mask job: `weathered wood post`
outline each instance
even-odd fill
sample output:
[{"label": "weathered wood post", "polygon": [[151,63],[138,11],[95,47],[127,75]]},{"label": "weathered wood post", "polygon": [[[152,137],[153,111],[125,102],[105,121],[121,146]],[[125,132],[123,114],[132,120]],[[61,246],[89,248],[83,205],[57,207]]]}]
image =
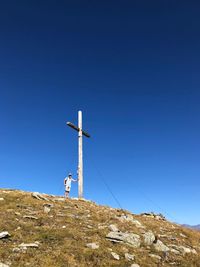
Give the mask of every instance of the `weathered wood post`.
[{"label": "weathered wood post", "polygon": [[78,127],[71,123],[72,122],[67,122],[67,125],[74,129],[74,130],[78,131],[78,196],[79,198],[83,198],[83,135],[89,138],[90,136],[88,133],[82,130],[82,111],[78,111]]},{"label": "weathered wood post", "polygon": [[78,126],[79,130],[78,135],[78,194],[79,198],[82,198],[83,196],[83,146],[82,129],[82,111],[78,111]]}]

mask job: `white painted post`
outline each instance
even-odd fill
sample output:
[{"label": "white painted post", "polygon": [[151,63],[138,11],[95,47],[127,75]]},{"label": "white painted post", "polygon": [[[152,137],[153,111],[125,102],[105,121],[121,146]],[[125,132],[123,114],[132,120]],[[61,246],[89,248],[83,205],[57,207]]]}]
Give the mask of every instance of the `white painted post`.
[{"label": "white painted post", "polygon": [[83,137],[82,128],[82,111],[78,111],[78,129],[79,127],[78,136],[78,194],[79,198],[83,198],[83,140],[82,135]]}]

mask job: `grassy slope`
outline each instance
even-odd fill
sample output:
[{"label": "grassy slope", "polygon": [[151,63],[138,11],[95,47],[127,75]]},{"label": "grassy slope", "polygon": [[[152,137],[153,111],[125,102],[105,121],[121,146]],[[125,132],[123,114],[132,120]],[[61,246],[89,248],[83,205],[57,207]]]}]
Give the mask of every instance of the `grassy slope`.
[{"label": "grassy slope", "polygon": [[[5,200],[0,202],[0,232],[7,231],[11,234],[10,238],[0,240],[0,262],[9,263],[14,267],[32,266],[36,267],[38,266],[47,267],[52,266],[56,267],[95,266],[114,266],[127,267],[131,265],[124,257],[124,253],[128,252],[135,255],[135,261],[142,267],[171,266],[191,267],[200,266],[200,233],[165,221],[158,221],[152,218],[147,218],[137,215],[133,215],[135,219],[139,220],[145,227],[145,231],[151,230],[157,235],[161,234],[167,236],[158,238],[166,244],[174,244],[195,247],[198,253],[197,255],[189,254],[185,256],[177,255],[170,253],[165,262],[159,265],[154,258],[149,257],[149,253],[153,253],[162,256],[162,253],[155,252],[153,247],[147,247],[143,245],[136,249],[120,243],[114,244],[105,238],[106,234],[110,231],[107,227],[110,224],[116,224],[121,231],[127,231],[142,235],[144,229],[140,229],[127,222],[122,223],[114,216],[122,214],[124,211],[102,206],[98,206],[94,203],[90,202],[69,199],[64,202],[60,202],[54,201],[54,197],[47,196],[54,206],[48,214],[44,213],[43,204],[48,202],[38,200],[33,198],[30,193],[19,191],[11,191],[1,189],[0,196]],[[39,241],[39,248],[29,248],[25,253],[19,252],[13,252],[13,249],[23,242],[27,243]],[[95,242],[100,245],[99,249],[93,250],[86,247],[86,243]],[[120,255],[120,261],[117,261],[112,258],[109,248]],[[25,215],[30,215],[37,216],[38,220],[24,218]],[[99,226],[105,226],[105,229],[99,229]],[[176,265],[170,265],[173,261]],[[171,237],[176,237],[172,241]]]}]

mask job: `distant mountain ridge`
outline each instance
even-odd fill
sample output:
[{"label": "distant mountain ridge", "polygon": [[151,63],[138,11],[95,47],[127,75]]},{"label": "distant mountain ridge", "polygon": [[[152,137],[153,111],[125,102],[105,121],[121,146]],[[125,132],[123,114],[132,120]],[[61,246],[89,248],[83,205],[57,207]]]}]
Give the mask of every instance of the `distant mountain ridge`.
[{"label": "distant mountain ridge", "polygon": [[184,224],[182,226],[187,228],[194,229],[200,231],[200,224],[196,225],[192,225]]}]

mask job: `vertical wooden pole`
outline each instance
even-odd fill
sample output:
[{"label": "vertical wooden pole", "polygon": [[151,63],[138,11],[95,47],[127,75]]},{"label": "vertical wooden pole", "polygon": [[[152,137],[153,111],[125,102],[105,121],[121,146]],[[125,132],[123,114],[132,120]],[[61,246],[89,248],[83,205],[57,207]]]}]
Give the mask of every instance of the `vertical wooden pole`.
[{"label": "vertical wooden pole", "polygon": [[78,180],[78,194],[79,198],[83,198],[83,146],[82,129],[82,111],[78,111],[78,129],[79,127],[78,136]]}]

